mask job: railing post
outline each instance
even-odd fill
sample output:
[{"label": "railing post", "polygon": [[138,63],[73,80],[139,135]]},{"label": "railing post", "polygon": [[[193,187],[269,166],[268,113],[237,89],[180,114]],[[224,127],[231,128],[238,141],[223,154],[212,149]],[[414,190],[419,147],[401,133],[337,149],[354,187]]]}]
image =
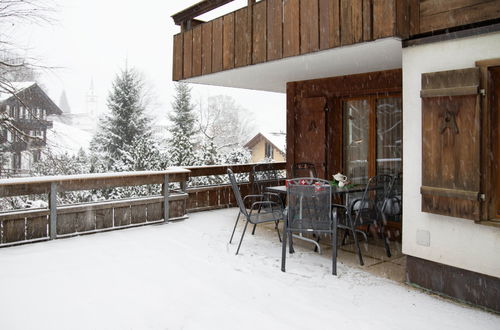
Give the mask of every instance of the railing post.
[{"label": "railing post", "polygon": [[169,178],[167,173],[164,177],[163,190],[164,200],[163,205],[163,209],[164,223],[168,223],[169,219]]},{"label": "railing post", "polygon": [[57,185],[55,182],[51,182],[50,187],[49,199],[50,219],[50,239],[53,239],[57,238]]}]

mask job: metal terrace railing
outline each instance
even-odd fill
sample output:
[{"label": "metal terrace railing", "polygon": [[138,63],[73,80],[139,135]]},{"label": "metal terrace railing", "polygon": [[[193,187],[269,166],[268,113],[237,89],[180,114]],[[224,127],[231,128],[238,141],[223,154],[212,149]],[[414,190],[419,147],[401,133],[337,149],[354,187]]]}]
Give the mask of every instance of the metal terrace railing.
[{"label": "metal terrace railing", "polygon": [[[48,201],[48,207],[38,208],[19,209],[0,212],[0,247],[59,238],[157,223],[167,222],[163,219],[174,220],[186,219],[188,212],[193,212],[235,206],[235,201],[230,186],[224,182],[228,167],[246,178],[255,164],[245,164],[243,165],[199,166],[183,168],[173,168],[163,171],[109,173],[6,179],[0,180],[0,198],[7,198],[17,196],[43,195]],[[158,185],[162,186],[161,195],[64,205],[58,202],[58,194],[69,192],[131,186]],[[189,180],[204,177],[215,177],[224,176],[217,180],[217,184],[206,186],[189,186]],[[246,179],[239,185],[243,194],[248,194],[252,188],[252,182]],[[271,164],[275,170],[285,170],[285,162]]]}]

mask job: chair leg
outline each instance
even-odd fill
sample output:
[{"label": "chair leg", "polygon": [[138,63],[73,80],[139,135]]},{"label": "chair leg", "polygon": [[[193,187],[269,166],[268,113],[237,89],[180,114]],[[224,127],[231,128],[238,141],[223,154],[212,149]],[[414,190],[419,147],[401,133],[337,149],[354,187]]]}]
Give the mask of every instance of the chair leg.
[{"label": "chair leg", "polygon": [[235,231],[236,228],[241,214],[241,212],[239,212],[234,226],[231,236],[229,243],[230,245],[232,242],[232,241]]},{"label": "chair leg", "polygon": [[281,268],[282,272],[285,272],[286,254],[287,235],[286,224],[283,232],[282,247],[282,257]]},{"label": "chair leg", "polygon": [[364,264],[360,248],[355,229],[352,219],[350,215],[348,215],[348,218],[350,225],[351,230],[355,244],[356,249],[357,249],[360,265],[364,265]]},{"label": "chair leg", "polygon": [[245,234],[249,221],[247,219],[247,223],[246,221],[245,225],[240,241],[236,252],[236,256],[238,254],[242,243],[243,238]]},{"label": "chair leg", "polygon": [[384,230],[385,228],[382,224],[381,229],[381,236],[383,240],[384,244],[384,245],[386,252],[387,257],[391,257],[390,247],[388,243],[388,239],[385,235]]},{"label": "chair leg", "polygon": [[278,237],[280,242],[282,242],[282,241],[278,225],[279,221],[276,221],[275,229],[276,229]]},{"label": "chair leg", "polygon": [[252,235],[256,234],[255,233],[256,228],[257,224],[254,224],[252,232]]},{"label": "chair leg", "polygon": [[349,234],[349,231],[346,229],[344,229],[344,233],[343,238],[341,244],[343,247],[346,243],[346,240]]},{"label": "chair leg", "polygon": [[295,252],[293,246],[293,237],[292,233],[290,233],[288,238],[289,240],[289,253],[292,254]]},{"label": "chair leg", "polygon": [[336,223],[332,224],[334,225],[332,232],[332,275],[337,275],[337,225]]}]

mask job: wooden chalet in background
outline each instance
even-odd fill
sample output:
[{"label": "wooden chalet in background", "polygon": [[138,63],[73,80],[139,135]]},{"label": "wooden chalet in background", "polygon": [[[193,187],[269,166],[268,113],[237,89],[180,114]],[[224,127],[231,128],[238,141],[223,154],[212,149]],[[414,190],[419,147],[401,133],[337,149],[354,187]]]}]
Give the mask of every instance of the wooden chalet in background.
[{"label": "wooden chalet in background", "polygon": [[227,0],[206,0],[172,16],[175,23],[181,26],[181,32],[173,37],[173,80],[285,93],[287,97],[287,170],[294,162],[314,162],[321,177],[330,178],[333,173],[342,172],[354,181],[362,182],[374,175],[382,173],[403,176],[402,250],[407,256],[407,281],[412,284],[494,310],[500,311],[500,176],[500,19],[500,0],[249,0],[247,6],[207,22],[199,21],[198,16],[231,1]]},{"label": "wooden chalet in background", "polygon": [[5,127],[0,128],[0,145],[2,156],[2,160],[0,163],[0,175],[22,175],[28,173],[33,163],[40,159],[41,150],[46,146],[47,138],[47,128],[52,127],[52,122],[46,118],[50,115],[61,115],[62,111],[59,108],[39,86],[36,82],[16,82],[11,84],[9,91],[0,93],[0,111],[9,116],[12,120],[10,129]]},{"label": "wooden chalet in background", "polygon": [[286,160],[286,133],[258,133],[243,146],[251,151],[251,162],[256,163],[264,161],[273,161],[282,162]]}]

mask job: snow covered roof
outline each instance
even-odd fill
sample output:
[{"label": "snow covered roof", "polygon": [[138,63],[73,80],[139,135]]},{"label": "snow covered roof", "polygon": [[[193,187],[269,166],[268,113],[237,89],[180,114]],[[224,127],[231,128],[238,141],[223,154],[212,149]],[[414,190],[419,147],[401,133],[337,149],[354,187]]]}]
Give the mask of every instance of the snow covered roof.
[{"label": "snow covered roof", "polygon": [[269,133],[259,133],[255,136],[248,142],[245,145],[246,148],[251,148],[257,144],[260,140],[262,138],[263,138],[273,145],[277,149],[284,154],[286,154],[286,134],[282,132],[271,132]]},{"label": "snow covered roof", "polygon": [[9,84],[11,86],[6,86],[6,89],[2,88],[2,90],[0,90],[0,102],[2,102],[12,97],[13,97],[13,95],[18,93],[25,89],[30,87],[37,83],[36,82],[30,81],[28,82],[13,82]]},{"label": "snow covered roof", "polygon": [[25,103],[31,106],[44,106],[49,114],[62,114],[61,110],[52,100],[40,87],[37,83],[32,81],[26,82],[15,82],[9,83],[9,86],[3,86],[0,92],[0,103],[4,102],[21,93],[28,89],[31,89],[18,97]]}]

